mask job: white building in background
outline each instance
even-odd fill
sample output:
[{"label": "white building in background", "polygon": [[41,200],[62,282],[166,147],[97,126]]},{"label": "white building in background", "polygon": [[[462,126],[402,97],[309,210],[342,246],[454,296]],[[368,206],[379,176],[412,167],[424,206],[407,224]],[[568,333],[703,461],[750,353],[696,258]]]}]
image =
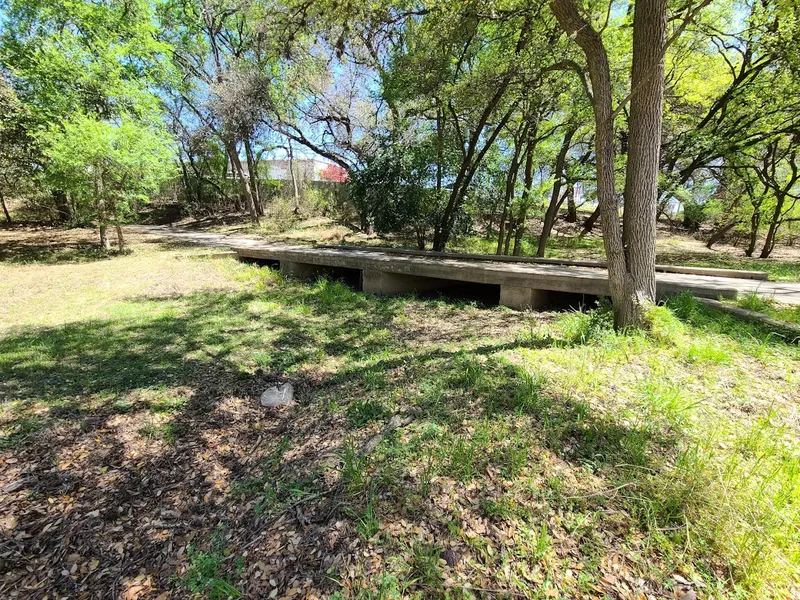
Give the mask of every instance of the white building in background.
[{"label": "white building in background", "polygon": [[[321,175],[330,171],[332,163],[322,160],[311,158],[297,158],[292,161],[296,179],[307,181],[330,181]],[[290,168],[290,161],[287,159],[267,159],[262,162],[262,168],[266,176],[270,179],[281,181],[291,181]]]},{"label": "white building in background", "polygon": [[[291,161],[296,179],[299,185],[306,182],[342,182],[347,181],[346,171],[341,167],[328,161],[312,158],[297,158]],[[286,159],[266,159],[259,162],[259,176],[269,179],[284,182],[290,182],[292,178],[290,172],[290,161]],[[250,176],[247,162],[242,159],[242,166],[246,176]],[[233,179],[233,173],[229,164],[228,177]]]}]

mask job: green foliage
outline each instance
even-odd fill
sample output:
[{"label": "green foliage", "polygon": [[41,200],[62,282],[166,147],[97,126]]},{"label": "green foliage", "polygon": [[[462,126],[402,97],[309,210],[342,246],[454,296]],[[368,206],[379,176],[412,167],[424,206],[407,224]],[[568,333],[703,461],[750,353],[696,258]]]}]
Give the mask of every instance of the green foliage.
[{"label": "green foliage", "polygon": [[[240,598],[244,596],[231,582],[232,576],[225,573],[225,565],[224,542],[220,531],[213,536],[210,550],[206,552],[200,551],[191,545],[187,549],[189,564],[188,571],[177,581],[189,592],[200,594],[209,600],[226,600],[232,598]],[[236,573],[241,572],[242,567],[241,560],[235,570]]]},{"label": "green foliage", "polygon": [[420,146],[408,148],[398,144],[392,144],[380,153],[370,158],[364,167],[353,173],[350,185],[350,197],[362,213],[370,216],[377,233],[404,233],[415,237],[420,248],[424,248],[430,232],[435,225],[443,207],[445,196],[435,190],[435,166],[428,147]]},{"label": "green foliage", "polygon": [[172,149],[168,135],[163,129],[124,117],[115,122],[106,122],[78,113],[58,125],[51,125],[39,138],[48,161],[47,178],[53,187],[68,191],[75,201],[92,208],[101,223],[119,222],[132,214],[136,206],[146,201],[173,172]]}]

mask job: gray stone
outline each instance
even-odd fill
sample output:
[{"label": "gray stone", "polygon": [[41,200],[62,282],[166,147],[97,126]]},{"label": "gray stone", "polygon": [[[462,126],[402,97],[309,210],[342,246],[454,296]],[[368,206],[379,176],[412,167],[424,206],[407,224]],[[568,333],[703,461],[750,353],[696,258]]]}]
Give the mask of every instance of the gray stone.
[{"label": "gray stone", "polygon": [[260,404],[265,407],[271,408],[285,406],[291,406],[295,404],[294,397],[294,390],[292,384],[287,382],[279,386],[274,386],[264,391],[260,398]]}]

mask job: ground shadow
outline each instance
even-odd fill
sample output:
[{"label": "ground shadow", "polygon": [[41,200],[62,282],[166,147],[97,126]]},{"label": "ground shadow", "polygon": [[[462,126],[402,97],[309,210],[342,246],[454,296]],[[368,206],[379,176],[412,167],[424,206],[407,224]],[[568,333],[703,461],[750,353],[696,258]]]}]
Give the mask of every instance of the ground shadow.
[{"label": "ground shadow", "polygon": [[[541,450],[550,452],[572,468],[598,471],[623,462],[641,467],[640,473],[653,473],[659,466],[653,459],[670,451],[677,439],[641,422],[621,421],[563,394],[546,391],[546,382],[501,358],[503,351],[579,343],[511,335],[488,341],[460,331],[434,343],[405,334],[406,299],[368,297],[330,280],[310,285],[279,281],[259,292],[205,293],[176,298],[130,300],[131,314],[115,319],[87,321],[49,328],[30,328],[0,339],[0,398],[14,402],[18,419],[40,419],[4,441],[22,466],[13,475],[14,489],[0,505],[2,515],[16,518],[15,534],[3,554],[9,590],[31,585],[72,597],[90,591],[116,598],[143,572],[151,590],[184,589],[178,571],[191,547],[211,553],[211,538],[220,539],[227,552],[214,573],[235,583],[247,597],[266,596],[274,586],[282,590],[305,578],[327,593],[336,586],[331,577],[346,558],[355,559],[361,515],[375,501],[381,519],[405,518],[418,527],[432,527],[439,548],[459,544],[459,533],[442,520],[431,519],[425,486],[408,448],[435,442],[431,462],[434,475],[472,485],[478,500],[491,500],[481,488],[489,469],[512,473]],[[287,410],[268,413],[257,404],[258,394],[271,384],[287,380],[295,384],[299,405]],[[389,434],[375,455],[358,456],[358,447],[388,424],[395,413],[414,417],[410,441]],[[552,482],[546,489],[532,488],[544,502],[566,503]],[[248,576],[260,561],[269,572],[267,579]],[[424,581],[415,585],[433,598],[440,590]],[[481,437],[466,427],[466,422],[487,423]],[[588,500],[581,510],[596,511],[601,500]],[[240,570],[235,559],[250,551]],[[532,514],[519,517],[530,523],[539,517]]]},{"label": "ground shadow", "polygon": [[107,259],[115,255],[115,250],[107,251],[102,249],[97,242],[87,241],[88,230],[72,230],[70,236],[63,229],[40,227],[20,227],[13,228],[15,232],[23,231],[26,235],[17,235],[13,238],[0,237],[0,262],[25,264],[30,263],[55,264],[62,264],[97,261]]}]

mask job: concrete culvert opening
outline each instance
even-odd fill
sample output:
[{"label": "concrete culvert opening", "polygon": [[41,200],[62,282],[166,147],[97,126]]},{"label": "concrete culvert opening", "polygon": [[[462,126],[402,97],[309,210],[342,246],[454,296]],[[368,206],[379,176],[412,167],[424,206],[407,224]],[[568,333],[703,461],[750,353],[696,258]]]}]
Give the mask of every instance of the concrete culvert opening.
[{"label": "concrete culvert opening", "polygon": [[560,292],[550,291],[547,296],[547,301],[541,309],[548,310],[564,311],[575,310],[589,310],[597,307],[601,297],[596,295],[565,292]]},{"label": "concrete culvert opening", "polygon": [[419,293],[418,296],[423,299],[432,299],[443,300],[451,302],[469,302],[484,306],[498,306],[500,298],[500,285],[463,282],[450,282],[450,284],[441,288],[429,290]]},{"label": "concrete culvert opening", "polygon": [[240,257],[237,259],[242,263],[255,265],[261,267],[265,267],[276,270],[279,269],[280,261],[271,259],[265,259],[245,257]]}]

